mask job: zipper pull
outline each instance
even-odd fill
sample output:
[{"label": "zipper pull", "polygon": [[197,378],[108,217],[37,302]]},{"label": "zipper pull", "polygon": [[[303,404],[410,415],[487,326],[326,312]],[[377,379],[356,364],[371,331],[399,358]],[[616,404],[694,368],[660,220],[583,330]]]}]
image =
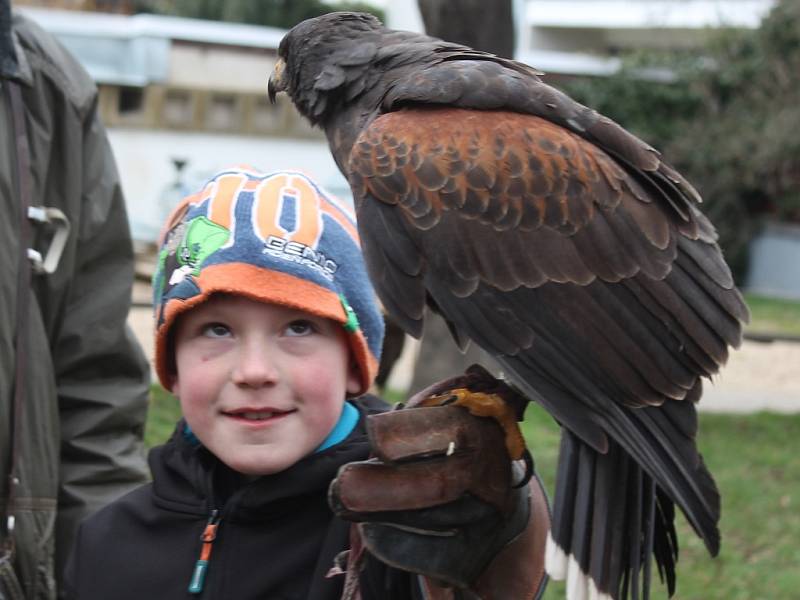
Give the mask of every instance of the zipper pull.
[{"label": "zipper pull", "polygon": [[199,594],[202,592],[207,571],[213,543],[216,537],[217,531],[221,517],[218,516],[219,511],[215,508],[211,514],[203,533],[201,537],[203,544],[202,544],[200,556],[195,565],[188,589],[188,592],[192,594]]}]

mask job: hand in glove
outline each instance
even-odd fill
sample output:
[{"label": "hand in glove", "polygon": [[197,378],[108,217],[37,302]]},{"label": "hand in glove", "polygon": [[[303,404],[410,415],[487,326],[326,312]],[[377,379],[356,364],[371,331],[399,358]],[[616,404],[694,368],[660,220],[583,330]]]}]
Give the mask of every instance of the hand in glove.
[{"label": "hand in glove", "polygon": [[470,369],[468,375],[438,384],[414,397],[407,408],[368,417],[367,428],[374,458],[343,466],[330,488],[329,499],[333,510],[344,519],[358,522],[363,545],[379,560],[394,567],[419,574],[446,585],[476,591],[483,598],[531,598],[543,585],[544,542],[549,525],[549,515],[541,483],[534,477],[529,484],[515,489],[514,484],[524,477],[523,468],[515,468],[507,451],[503,430],[494,419],[474,416],[459,406],[416,407],[432,395],[446,396],[447,386],[463,388],[466,380],[480,380],[513,395],[513,391],[483,370]]}]

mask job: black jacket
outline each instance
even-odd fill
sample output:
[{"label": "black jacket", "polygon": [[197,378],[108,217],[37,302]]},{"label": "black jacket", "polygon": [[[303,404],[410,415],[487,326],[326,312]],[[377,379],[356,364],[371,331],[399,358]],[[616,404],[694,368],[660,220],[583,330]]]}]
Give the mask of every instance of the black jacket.
[{"label": "black jacket", "polygon": [[[332,515],[327,503],[327,489],[341,464],[367,458],[369,451],[364,425],[364,415],[386,409],[377,399],[366,397],[356,401],[363,418],[344,441],[320,453],[310,455],[283,472],[246,483],[209,452],[186,437],[182,421],[169,441],[149,454],[154,482],[134,491],[83,522],[65,577],[67,598],[131,600],[166,598],[313,600],[338,600],[344,577],[325,578],[337,554],[348,547],[349,524]],[[411,576],[369,560],[362,590],[365,599],[410,598]],[[219,521],[201,594],[187,592],[201,552],[201,536],[210,520]]]}]

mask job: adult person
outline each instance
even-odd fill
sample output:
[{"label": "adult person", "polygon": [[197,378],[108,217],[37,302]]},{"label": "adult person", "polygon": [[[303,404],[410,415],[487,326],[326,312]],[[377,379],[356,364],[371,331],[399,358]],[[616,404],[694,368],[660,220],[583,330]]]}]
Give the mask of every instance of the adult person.
[{"label": "adult person", "polygon": [[[133,275],[132,247],[123,198],[111,149],[97,113],[97,89],[86,72],[53,37],[23,16],[11,12],[9,0],[0,0],[0,303],[0,527],[0,598],[55,599],[60,572],[80,519],[148,479],[142,444],[150,373],[145,357],[126,325]],[[34,207],[28,219],[24,203]]]}]

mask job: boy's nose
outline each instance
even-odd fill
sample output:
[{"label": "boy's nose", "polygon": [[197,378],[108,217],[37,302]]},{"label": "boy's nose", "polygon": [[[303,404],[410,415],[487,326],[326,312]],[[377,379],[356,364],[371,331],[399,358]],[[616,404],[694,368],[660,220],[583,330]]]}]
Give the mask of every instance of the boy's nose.
[{"label": "boy's nose", "polygon": [[260,387],[274,384],[279,379],[279,370],[271,356],[268,345],[261,341],[249,341],[242,344],[232,372],[232,379],[237,385],[251,387]]}]

